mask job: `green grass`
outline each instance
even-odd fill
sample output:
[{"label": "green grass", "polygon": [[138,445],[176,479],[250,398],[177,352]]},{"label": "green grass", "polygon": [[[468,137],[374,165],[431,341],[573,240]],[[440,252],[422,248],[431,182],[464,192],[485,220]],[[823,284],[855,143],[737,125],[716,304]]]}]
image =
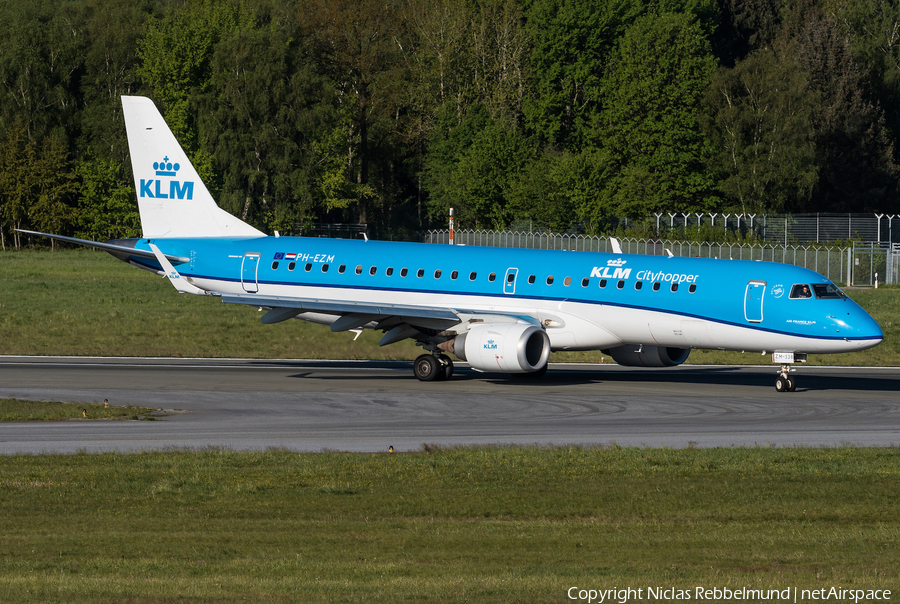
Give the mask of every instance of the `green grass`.
[{"label": "green grass", "polygon": [[160,410],[129,405],[111,405],[107,407],[102,403],[69,403],[53,401],[30,401],[15,399],[0,399],[0,421],[20,421],[82,419],[140,419],[153,420],[160,414]]},{"label": "green grass", "polygon": [[[218,299],[177,294],[166,280],[123,263],[102,252],[78,250],[58,252],[0,253],[0,354],[22,355],[217,357],[412,360],[421,350],[408,341],[381,348],[376,345],[382,333],[367,330],[354,342],[352,333],[331,333],[327,327],[294,320],[266,326],[260,324],[261,313],[251,307],[223,304]],[[900,366],[900,288],[872,290],[852,290],[847,292],[877,320],[885,332],[885,340],[879,347],[858,353],[810,356],[810,365]],[[755,354],[693,350],[688,362],[702,364],[769,364],[769,358]],[[562,352],[551,355],[551,362],[601,362],[601,352]]]},{"label": "green grass", "polygon": [[900,502],[897,497],[900,462],[899,449],[720,449],[529,448],[429,449],[417,454],[354,454],[238,453],[223,451],[7,457],[0,459],[0,601],[5,602],[494,602],[564,602],[569,586],[603,589],[627,586],[797,588],[816,589],[833,585],[871,589],[897,589],[900,565]]}]

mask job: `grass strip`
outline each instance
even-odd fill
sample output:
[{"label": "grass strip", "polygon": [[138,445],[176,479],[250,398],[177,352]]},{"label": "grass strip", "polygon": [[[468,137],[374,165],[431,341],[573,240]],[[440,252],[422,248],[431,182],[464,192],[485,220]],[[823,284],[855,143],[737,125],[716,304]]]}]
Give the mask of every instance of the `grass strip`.
[{"label": "grass strip", "polygon": [[0,458],[0,602],[419,602],[423,601],[564,602],[571,586],[590,589],[669,587],[692,591],[696,588],[813,589],[830,588],[897,589],[900,566],[900,502],[897,497],[900,448],[810,448],[689,449],[585,448],[427,448],[416,454],[300,454],[283,451],[240,453],[218,450],[124,454],[15,456]]},{"label": "grass strip", "polygon": [[83,419],[117,419],[154,420],[161,411],[156,409],[127,405],[111,405],[107,407],[104,403],[71,403],[51,401],[30,401],[18,399],[0,399],[0,421],[27,421],[50,420]]},{"label": "grass strip", "polygon": [[[251,307],[224,304],[213,298],[178,295],[166,280],[120,262],[107,254],[91,250],[70,250],[54,252],[9,252],[0,255],[0,355],[145,356],[410,360],[422,353],[410,340],[379,348],[380,333],[366,329],[355,341],[353,333],[331,334],[327,327],[296,320],[265,326],[260,324],[260,313]],[[847,292],[877,320],[885,332],[885,342],[873,349],[857,353],[810,356],[809,365],[900,366],[900,289],[854,290]],[[688,362],[706,364],[769,364],[770,358],[751,353],[694,350]],[[551,362],[601,362],[602,352],[553,352]]]}]

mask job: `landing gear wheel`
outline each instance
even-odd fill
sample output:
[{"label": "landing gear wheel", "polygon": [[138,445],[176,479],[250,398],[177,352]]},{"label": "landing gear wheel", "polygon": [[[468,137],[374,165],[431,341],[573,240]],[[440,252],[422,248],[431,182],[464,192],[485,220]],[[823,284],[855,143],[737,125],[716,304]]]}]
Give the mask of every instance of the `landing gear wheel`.
[{"label": "landing gear wheel", "polygon": [[782,393],[787,390],[787,386],[788,380],[780,375],[776,380],[775,387],[777,392]]},{"label": "landing gear wheel", "polygon": [[789,377],[787,381],[788,381],[787,391],[789,392],[793,392],[796,390],[797,384],[795,379]]},{"label": "landing gear wheel", "polygon": [[454,366],[452,360],[446,355],[442,354],[438,356],[441,366],[439,369],[440,377],[437,379],[444,381],[449,380],[452,376],[454,372]]},{"label": "landing gear wheel", "polygon": [[442,372],[442,368],[437,358],[431,354],[423,354],[414,361],[414,373],[417,379],[421,381],[433,381],[437,379]]}]

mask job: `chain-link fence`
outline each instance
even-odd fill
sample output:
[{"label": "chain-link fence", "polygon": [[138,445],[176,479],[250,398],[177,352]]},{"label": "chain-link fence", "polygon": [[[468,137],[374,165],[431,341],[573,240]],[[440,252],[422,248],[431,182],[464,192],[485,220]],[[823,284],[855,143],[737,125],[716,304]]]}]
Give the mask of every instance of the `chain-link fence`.
[{"label": "chain-link fence", "polygon": [[855,286],[873,286],[877,283],[882,284],[900,284],[900,244],[866,242],[862,243],[857,242],[853,244],[851,272],[851,283]]},{"label": "chain-link fence", "polygon": [[[708,237],[758,241],[776,245],[800,245],[855,241],[900,242],[900,215],[834,213],[776,214],[702,213],[659,213],[652,216],[636,219],[609,217],[599,226],[604,233],[616,233],[622,237],[682,240]],[[543,230],[540,226],[524,220],[513,225],[512,230],[526,231]],[[581,232],[576,225],[571,232],[577,234]]]},{"label": "chain-link fence", "polygon": [[[879,283],[898,283],[898,267],[900,263],[900,245],[880,244],[856,244],[852,249],[838,246],[703,243],[622,238],[618,240],[624,253],[651,255],[667,255],[670,251],[674,256],[772,261],[806,267],[819,273],[836,283],[847,284],[851,274],[852,285],[869,286],[874,285],[874,272],[879,272]],[[609,237],[528,232],[465,230],[455,230],[453,244],[460,245],[603,252],[613,252]],[[449,230],[434,230],[424,233],[423,242],[449,244]]]}]

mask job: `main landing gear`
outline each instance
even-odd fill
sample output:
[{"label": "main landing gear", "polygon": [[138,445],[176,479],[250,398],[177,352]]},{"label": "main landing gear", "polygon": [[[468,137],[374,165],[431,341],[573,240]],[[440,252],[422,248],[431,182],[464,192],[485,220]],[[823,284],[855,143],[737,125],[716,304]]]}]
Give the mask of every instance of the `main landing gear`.
[{"label": "main landing gear", "polygon": [[453,374],[454,367],[451,359],[446,354],[437,354],[428,353],[419,356],[414,362],[414,373],[417,379],[421,381],[444,381],[449,379]]},{"label": "main landing gear", "polygon": [[785,392],[794,392],[797,386],[795,378],[790,376],[790,372],[794,371],[789,364],[782,364],[777,377],[775,384],[776,391],[780,393]]}]

